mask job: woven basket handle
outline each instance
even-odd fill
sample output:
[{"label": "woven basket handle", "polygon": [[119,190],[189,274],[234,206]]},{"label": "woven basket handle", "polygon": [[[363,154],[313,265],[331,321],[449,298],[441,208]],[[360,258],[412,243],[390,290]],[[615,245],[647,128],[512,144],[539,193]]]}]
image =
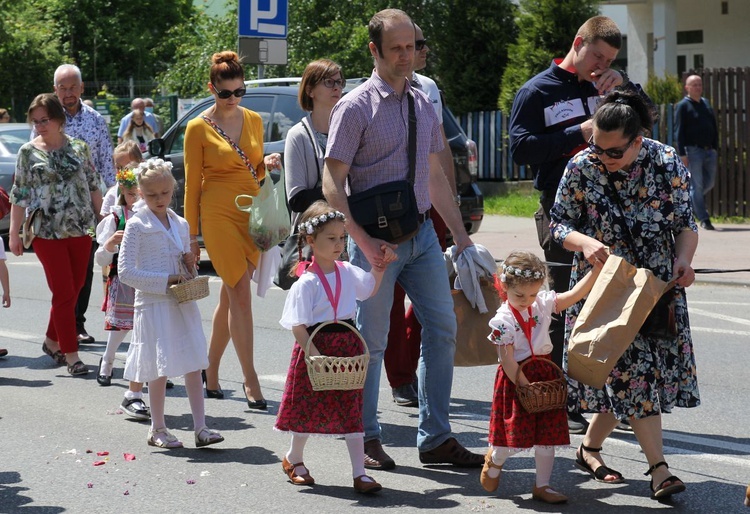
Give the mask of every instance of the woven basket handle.
[{"label": "woven basket handle", "polygon": [[519,365],[516,376],[516,386],[518,383],[522,370],[529,362],[534,361],[541,361],[546,363],[553,367],[557,372],[560,378],[565,379],[564,373],[560,367],[550,360],[538,358],[534,356],[530,357],[532,358],[527,359]]},{"label": "woven basket handle", "polygon": [[365,355],[369,355],[369,351],[366,342],[357,329],[347,322],[339,320],[335,321],[330,320],[319,324],[308,337],[304,349],[306,359],[310,358],[309,350],[311,346],[313,347],[320,353],[312,342],[317,333],[325,326],[332,324],[339,324],[347,326],[359,338],[363,345]]}]

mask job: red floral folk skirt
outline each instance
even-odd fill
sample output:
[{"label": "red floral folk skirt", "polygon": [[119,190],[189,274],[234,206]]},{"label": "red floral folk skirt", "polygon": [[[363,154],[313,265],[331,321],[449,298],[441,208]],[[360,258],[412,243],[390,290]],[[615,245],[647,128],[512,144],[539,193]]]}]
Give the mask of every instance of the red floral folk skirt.
[{"label": "red floral folk skirt", "polygon": [[[490,420],[489,441],[492,446],[515,448],[530,448],[536,445],[547,446],[570,445],[566,408],[564,408],[533,414],[528,413],[522,406],[516,395],[516,387],[504,372],[502,366],[498,366],[495,382],[495,386]],[[523,372],[530,382],[551,380],[558,378],[557,372],[550,366],[542,362],[532,362],[525,366]],[[549,360],[549,354],[536,357]]]},{"label": "red floral folk skirt", "polygon": [[[351,390],[313,391],[307,371],[303,349],[295,342],[292,354],[285,387],[274,428],[279,431],[292,432],[297,434],[342,436],[349,435],[363,435],[364,431],[362,419],[363,399],[362,390]],[[346,357],[359,355],[363,353],[362,343],[358,336],[342,325],[328,325],[315,335],[313,342],[322,355]]]}]

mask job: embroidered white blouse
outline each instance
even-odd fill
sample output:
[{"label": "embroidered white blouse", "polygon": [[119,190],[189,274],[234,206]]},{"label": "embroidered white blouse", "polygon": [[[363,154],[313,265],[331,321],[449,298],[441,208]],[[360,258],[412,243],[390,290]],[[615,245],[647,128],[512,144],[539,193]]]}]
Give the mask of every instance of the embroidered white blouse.
[{"label": "embroidered white blouse", "polygon": [[[495,344],[501,346],[514,344],[514,358],[518,363],[532,356],[529,346],[529,342],[510,309],[508,301],[502,303],[496,314],[489,323],[492,332],[487,338]],[[534,355],[545,355],[551,353],[553,348],[549,333],[552,314],[555,312],[557,299],[555,291],[540,291],[534,303],[531,307],[531,316],[537,324],[532,328],[532,339]],[[529,317],[528,312],[525,310],[520,313],[525,322]]]}]

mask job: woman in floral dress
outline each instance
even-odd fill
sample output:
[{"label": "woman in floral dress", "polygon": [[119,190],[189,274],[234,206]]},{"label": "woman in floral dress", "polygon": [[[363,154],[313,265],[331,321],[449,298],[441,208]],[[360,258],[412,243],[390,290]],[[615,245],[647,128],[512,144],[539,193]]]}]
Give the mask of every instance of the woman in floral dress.
[{"label": "woman in floral dress", "polygon": [[16,257],[22,255],[24,248],[18,233],[26,210],[41,209],[41,223],[39,232],[32,242],[34,251],[42,264],[52,296],[52,305],[49,322],[42,350],[60,365],[67,364],[67,371],[72,375],[83,375],[89,371],[79,358],[75,311],[76,300],[85,280],[92,242],[88,232],[96,226],[95,212],[99,212],[103,198],[98,187],[100,178],[92,162],[89,149],[85,142],[67,136],[64,131],[66,117],[60,101],[53,94],[40,94],[32,102],[28,111],[28,120],[39,135],[20,148],[10,198],[12,204],[9,240],[10,249]]},{"label": "woman in floral dress", "polygon": [[[677,277],[674,298],[677,335],[668,339],[639,334],[614,367],[604,389],[596,389],[569,379],[570,401],[580,402],[581,411],[596,413],[576,455],[576,465],[602,482],[617,483],[624,481],[621,474],[605,466],[599,453],[603,442],[620,420],[628,419],[648,460],[652,497],[662,498],[685,490],[683,482],[670,474],[663,455],[661,413],[670,413],[673,407],[695,407],[700,403],[685,292],[685,288],[693,283],[695,276],[691,263],[698,242],[697,227],[694,221],[689,198],[689,174],[673,148],[643,136],[652,125],[649,110],[636,94],[614,92],[605,99],[593,117],[593,134],[589,147],[572,158],[560,184],[551,214],[551,232],[556,241],[575,253],[571,287],[588,272],[597,260],[604,261],[611,252],[638,266],[647,268],[664,281]],[[567,312],[566,340],[584,303],[580,302]]]}]

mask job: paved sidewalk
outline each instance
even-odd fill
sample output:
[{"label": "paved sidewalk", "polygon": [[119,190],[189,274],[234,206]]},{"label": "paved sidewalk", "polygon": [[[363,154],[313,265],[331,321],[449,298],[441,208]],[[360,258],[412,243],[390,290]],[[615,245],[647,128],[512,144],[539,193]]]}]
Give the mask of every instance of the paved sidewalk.
[{"label": "paved sidewalk", "polygon": [[[699,230],[699,243],[693,263],[693,268],[724,269],[750,268],[750,225],[726,224],[716,226],[716,231]],[[491,215],[485,217],[478,233],[471,236],[474,242],[483,245],[488,248],[496,259],[502,259],[511,251],[517,249],[529,250],[544,258],[543,252],[539,246],[534,219]],[[696,281],[704,283],[717,283],[750,286],[750,272],[743,273],[697,274]]]}]

